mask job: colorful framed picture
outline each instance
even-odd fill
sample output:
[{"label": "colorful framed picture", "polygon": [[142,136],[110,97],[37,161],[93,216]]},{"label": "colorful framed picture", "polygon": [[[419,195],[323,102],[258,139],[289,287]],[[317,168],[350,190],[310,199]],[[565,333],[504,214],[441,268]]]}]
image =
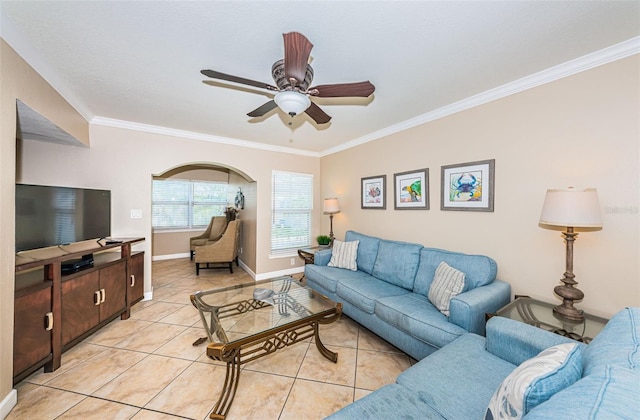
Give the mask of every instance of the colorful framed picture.
[{"label": "colorful framed picture", "polygon": [[495,159],[442,166],[441,171],[442,186],[441,195],[441,210],[468,211],[475,211],[494,212],[494,181]]},{"label": "colorful framed picture", "polygon": [[386,209],[386,202],[385,198],[386,194],[386,175],[379,176],[361,178],[361,209]]},{"label": "colorful framed picture", "polygon": [[429,209],[429,187],[428,168],[394,174],[394,209],[399,210],[425,210]]}]

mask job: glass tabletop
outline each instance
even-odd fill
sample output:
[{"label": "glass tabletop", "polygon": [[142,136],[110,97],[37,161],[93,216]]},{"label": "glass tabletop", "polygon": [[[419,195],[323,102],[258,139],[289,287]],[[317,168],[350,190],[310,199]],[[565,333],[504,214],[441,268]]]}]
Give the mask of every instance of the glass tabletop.
[{"label": "glass tabletop", "polygon": [[565,319],[555,315],[553,309],[556,305],[526,297],[518,297],[512,302],[498,311],[496,315],[520,321],[582,342],[589,343],[604,327],[608,320],[604,318],[599,317],[585,313],[585,320],[580,322]]},{"label": "glass tabletop", "polygon": [[191,301],[199,312],[210,342],[229,343],[240,340],[325,312],[335,311],[336,303],[309,288],[299,283],[291,277],[286,276],[278,278],[223,288],[197,292],[191,296]]}]

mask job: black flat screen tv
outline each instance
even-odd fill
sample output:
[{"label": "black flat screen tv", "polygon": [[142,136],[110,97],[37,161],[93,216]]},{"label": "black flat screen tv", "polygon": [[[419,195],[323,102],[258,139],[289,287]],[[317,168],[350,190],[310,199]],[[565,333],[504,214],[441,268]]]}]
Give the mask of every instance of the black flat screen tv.
[{"label": "black flat screen tv", "polygon": [[111,223],[111,191],[105,190],[22,184],[16,184],[16,232],[15,236],[16,252],[65,244],[87,240],[104,238],[110,236]]}]

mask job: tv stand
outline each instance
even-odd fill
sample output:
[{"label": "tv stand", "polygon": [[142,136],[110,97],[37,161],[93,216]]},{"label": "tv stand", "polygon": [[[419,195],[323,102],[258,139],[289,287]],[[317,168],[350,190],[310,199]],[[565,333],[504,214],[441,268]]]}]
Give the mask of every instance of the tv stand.
[{"label": "tv stand", "polygon": [[13,360],[14,384],[19,382],[35,371],[44,366],[45,373],[53,371],[61,366],[61,355],[91,334],[119,317],[124,320],[129,318],[131,306],[142,299],[144,294],[144,252],[131,252],[132,243],[143,242],[145,238],[129,238],[113,244],[102,245],[93,241],[86,241],[59,247],[46,248],[22,252],[16,255],[14,317],[14,345]]}]

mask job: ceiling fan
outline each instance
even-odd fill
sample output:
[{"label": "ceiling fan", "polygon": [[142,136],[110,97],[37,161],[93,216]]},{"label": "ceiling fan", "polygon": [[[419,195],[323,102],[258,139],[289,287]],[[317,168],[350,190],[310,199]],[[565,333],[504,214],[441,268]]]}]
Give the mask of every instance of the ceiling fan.
[{"label": "ceiling fan", "polygon": [[318,124],[328,123],[331,119],[320,107],[310,100],[310,96],[323,98],[328,97],[368,97],[374,92],[375,88],[369,81],[349,83],[320,85],[309,87],[313,78],[314,72],[308,61],[313,44],[302,34],[295,32],[283,34],[284,40],[284,58],[275,62],[272,66],[272,75],[276,86],[212,70],[201,70],[202,74],[208,77],[251,86],[276,92],[275,98],[246,114],[251,117],[260,117],[277,107],[281,109],[292,117],[304,112]]}]

